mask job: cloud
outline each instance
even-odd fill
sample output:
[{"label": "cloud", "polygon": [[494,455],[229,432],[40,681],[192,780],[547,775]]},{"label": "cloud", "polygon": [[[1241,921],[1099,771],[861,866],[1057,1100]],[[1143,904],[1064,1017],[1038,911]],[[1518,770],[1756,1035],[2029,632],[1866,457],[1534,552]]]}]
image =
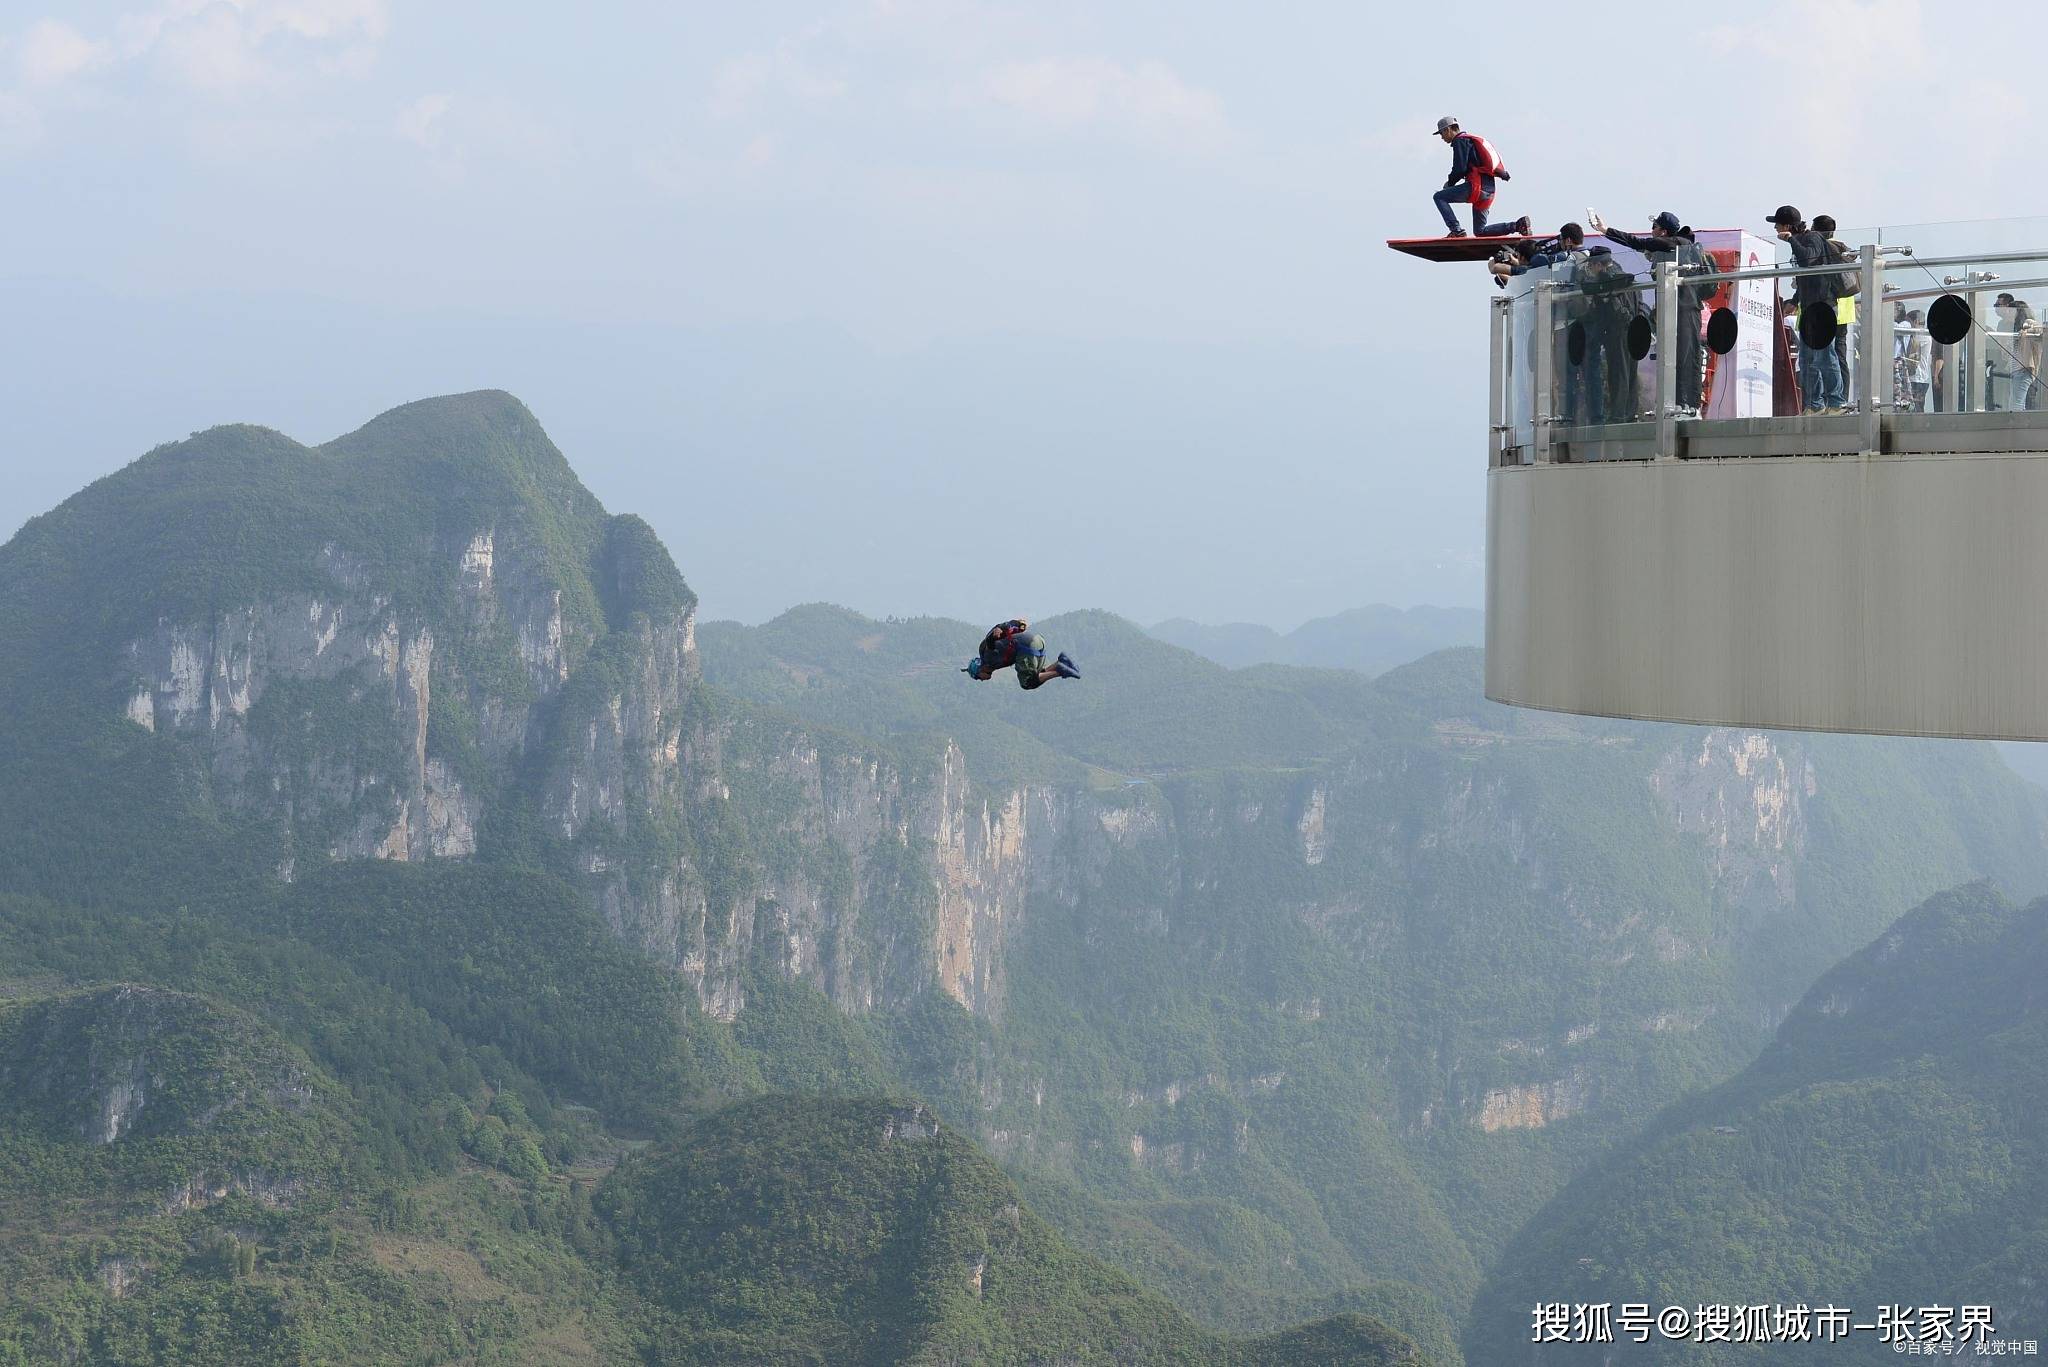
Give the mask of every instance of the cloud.
[{"label": "cloud", "polygon": [[1447,161],[1447,151],[1441,140],[1429,135],[1435,124],[1436,115],[1425,117],[1418,111],[1387,124],[1361,138],[1360,143],[1365,150],[1374,155],[1414,163],[1434,163]]},{"label": "cloud", "polygon": [[[1821,199],[1844,203],[1868,197],[1872,170],[1900,157],[1898,110],[1903,96],[1925,89],[1931,51],[1921,0],[1800,0],[1773,8],[1757,22],[1716,24],[1705,35],[1717,63],[1750,73],[1744,84],[1752,123],[1759,113],[1795,138],[1811,135],[1826,151],[1807,172],[1800,202]],[[1958,133],[1984,115],[1973,88],[1971,98],[1949,102],[1936,97],[1917,101],[1924,127],[1944,121],[1950,113],[1960,114]],[[1980,139],[1963,137],[1962,148]]]},{"label": "cloud", "polygon": [[481,164],[495,163],[523,174],[553,175],[574,162],[574,141],[564,126],[543,116],[525,103],[489,94],[460,96],[438,92],[422,95],[400,108],[391,125],[392,135],[425,151],[429,166],[445,180],[460,180]]},{"label": "cloud", "polygon": [[24,97],[0,90],[0,157],[19,152],[36,144],[42,136],[42,121],[38,110]]},{"label": "cloud", "polygon": [[1188,83],[1164,63],[1150,59],[1127,65],[1099,55],[1012,62],[987,69],[970,95],[978,101],[1005,109],[1040,127],[1064,133],[1100,127],[1144,141],[1185,151],[1211,151],[1231,141],[1232,131],[1216,94]]},{"label": "cloud", "polygon": [[31,24],[14,43],[16,71],[26,88],[46,88],[90,74],[137,67],[152,70],[173,86],[214,95],[235,95],[252,89],[284,86],[306,71],[360,75],[388,30],[387,0],[162,0],[156,4],[130,10],[115,19],[107,36],[93,38],[67,22],[46,18]]},{"label": "cloud", "polygon": [[142,55],[182,27],[211,26],[235,34],[245,44],[258,48],[292,40],[315,44],[360,40],[379,41],[388,30],[387,0],[163,0],[157,5],[125,14],[115,25],[122,47],[129,56]]},{"label": "cloud", "polygon": [[840,65],[838,49],[842,45],[835,30],[824,24],[815,24],[767,51],[744,54],[722,64],[713,78],[710,106],[713,117],[727,121],[753,112],[767,99],[775,96],[807,104],[834,99],[848,91],[848,81],[834,70]]},{"label": "cloud", "polygon": [[401,139],[432,151],[441,141],[438,126],[453,104],[453,96],[445,93],[435,93],[422,96],[401,110],[395,122],[395,130]]},{"label": "cloud", "polygon": [[277,78],[262,51],[262,42],[233,6],[219,3],[161,25],[152,35],[144,51],[157,67],[179,84],[210,93],[231,93],[270,83]]},{"label": "cloud", "polygon": [[46,86],[61,82],[107,61],[111,53],[108,44],[93,41],[70,26],[56,20],[44,19],[31,26],[20,39],[16,60],[17,70],[23,82],[30,86]]}]

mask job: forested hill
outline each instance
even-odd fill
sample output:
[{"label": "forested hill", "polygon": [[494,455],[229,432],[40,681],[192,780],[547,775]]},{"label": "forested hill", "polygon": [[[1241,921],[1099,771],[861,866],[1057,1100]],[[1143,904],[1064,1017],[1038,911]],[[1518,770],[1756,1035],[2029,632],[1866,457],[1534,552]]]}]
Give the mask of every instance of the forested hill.
[{"label": "forested hill", "polygon": [[[1033,692],[957,672],[987,624],[875,620],[817,605],[757,628],[697,623],[692,592],[644,521],[600,508],[523,405],[487,392],[409,404],[322,448],[235,426],[160,448],[28,525],[0,556],[0,937],[6,1079],[0,1360],[621,1360],[745,1342],[770,1359],[827,1326],[858,1352],[900,1330],[942,1359],[1035,1360],[1019,1322],[1119,1317],[1124,1337],[1061,1339],[1084,1361],[1182,1343],[1227,1361],[1257,1335],[1313,1360],[1460,1362],[1457,1327],[1502,1248],[1575,1175],[1677,1100],[1740,1073],[1821,973],[1935,890],[1984,877],[2026,896],[2048,886],[2036,799],[1981,747],[1575,722],[1485,704],[1475,651],[1445,651],[1391,672],[1219,666],[1100,611],[1037,624],[1086,674]],[[796,1303],[797,1268],[860,1265],[802,1206],[852,1198],[871,1114],[820,1105],[847,1096],[923,1108],[948,1128],[937,1147],[893,1150],[861,1219],[901,1277]],[[974,1195],[940,1234],[988,1240],[988,1274],[973,1305],[967,1260],[888,1196],[938,1182]],[[721,1263],[678,1251],[711,1192],[747,1192],[717,1215]],[[817,1169],[777,1177],[719,1148],[791,1162],[814,1139]],[[983,1219],[1003,1180],[1016,1183],[1016,1222]]]},{"label": "forested hill", "polygon": [[624,1167],[603,1194],[602,1207],[619,1231],[619,1256],[664,1315],[659,1343],[688,1344],[681,1352],[657,1345],[654,1361],[812,1361],[853,1364],[1110,1361],[1127,1364],[1419,1364],[1416,1348],[1401,1336],[1358,1315],[1341,1315],[1295,1330],[1244,1341],[1205,1331],[1128,1275],[1072,1251],[1025,1205],[1001,1170],[919,1104],[762,1098],[729,1108],[696,1125],[674,1146]]},{"label": "forested hill", "polygon": [[1006,676],[975,685],[956,672],[983,626],[926,619],[880,621],[818,604],[755,627],[710,622],[700,636],[708,681],[810,723],[912,748],[951,738],[1012,861],[993,870],[1032,888],[976,960],[1001,988],[987,1003],[993,1053],[977,1071],[980,1135],[1031,1185],[1068,1183],[1114,1200],[1109,1212],[1072,1211],[1068,1227],[1101,1247],[1156,1261],[1160,1276],[1215,1305],[1253,1306],[1254,1266],[1288,1257],[1295,1296],[1369,1275],[1425,1286],[1456,1310],[1512,1231],[1588,1159],[1689,1090],[1725,1079],[1752,1059],[1813,979],[1932,891],[1984,874],[2023,894],[2044,886],[2039,806],[1986,747],[1607,723],[1502,709],[1482,699],[1477,651],[1445,651],[1370,681],[1351,671],[1219,667],[1100,612],[1051,617],[1034,628],[1081,660],[1085,679],[1022,693]]},{"label": "forested hill", "polygon": [[[1531,1307],[1540,1302],[1849,1305],[1867,1325],[1881,1306],[1991,1305],[2011,1338],[2040,1340],[2048,1326],[2048,1206],[2048,1131],[2048,900],[2018,907],[1981,884],[1932,899],[1818,981],[1756,1063],[1731,1082],[1670,1108],[1637,1142],[1576,1180],[1522,1233],[1479,1302],[1467,1340],[1472,1361],[1750,1361],[1754,1349],[1654,1342],[1643,1349],[1530,1346]],[[1788,1361],[1875,1361],[1894,1352],[1867,1332],[1855,1344],[1789,1344],[1771,1350]]]},{"label": "forested hill", "polygon": [[[0,554],[0,703],[11,718],[0,751],[0,1362],[728,1361],[736,1343],[766,1362],[830,1357],[825,1320],[790,1338],[772,1326],[804,1322],[792,1270],[822,1271],[810,1223],[852,1192],[879,1199],[820,1093],[900,1094],[913,1073],[970,1117],[942,1077],[972,1065],[978,1026],[940,986],[926,846],[875,820],[886,802],[921,832],[955,820],[968,800],[872,747],[830,742],[705,688],[698,675],[693,596],[644,522],[604,513],[518,401],[489,392],[411,404],[319,449],[258,428],[222,427],[155,451],[32,522]],[[899,1273],[867,1306],[931,1348],[926,1360],[1037,1361],[1029,1323],[1065,1324],[1071,1360],[1410,1362],[1403,1335],[1343,1312],[1264,1344],[1210,1329],[1049,1231],[964,1139],[932,1129],[888,1214],[880,1262],[867,1222],[882,1206],[847,1205],[831,1272],[853,1299],[884,1264]],[[699,1160],[747,1175],[766,1145],[803,1165],[808,1183],[714,1211],[727,1245],[700,1249],[671,1282],[660,1235],[704,1214],[660,1176]],[[725,1122],[722,1107],[775,1090],[800,1094]],[[969,1234],[987,1244],[979,1272],[959,1258]],[[945,1215],[972,1190],[969,1223]]]}]

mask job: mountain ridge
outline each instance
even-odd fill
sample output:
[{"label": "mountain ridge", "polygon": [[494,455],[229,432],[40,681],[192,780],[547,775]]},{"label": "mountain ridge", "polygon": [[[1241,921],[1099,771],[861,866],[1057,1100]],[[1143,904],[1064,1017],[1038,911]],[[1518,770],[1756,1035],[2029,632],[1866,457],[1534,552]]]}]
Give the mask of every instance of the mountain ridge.
[{"label": "mountain ridge", "polygon": [[1477,609],[1418,606],[1405,609],[1373,604],[1310,620],[1284,633],[1263,625],[1241,622],[1209,624],[1178,616],[1149,626],[1148,633],[1235,669],[1267,663],[1350,669],[1373,676],[1443,648],[1483,645],[1484,617]]},{"label": "mountain ridge", "polygon": [[[1674,1101],[1747,1067],[1817,975],[1939,886],[1989,875],[2020,892],[2048,885],[2039,810],[1984,750],[1538,717],[1484,701],[1475,650],[1447,650],[1379,676],[1275,664],[1230,671],[1097,610],[1038,623],[1086,676],[1031,693],[958,673],[982,626],[808,606],[758,628],[698,622],[687,582],[643,521],[603,510],[517,401],[487,393],[395,409],[328,454],[236,428],[109,479],[0,553],[0,600],[30,609],[0,630],[0,702],[33,719],[0,744],[0,941],[23,976],[124,977],[250,1005],[352,1092],[369,1126],[374,1181],[339,1195],[334,1233],[394,1267],[447,1256],[434,1222],[488,1233],[501,1267],[565,1288],[593,1285],[608,1226],[587,1204],[601,1171],[636,1143],[666,1144],[714,1107],[765,1091],[912,1095],[1004,1164],[1083,1250],[1140,1268],[1213,1329],[1267,1330],[1299,1312],[1370,1307],[1435,1345],[1522,1224],[1589,1161]],[[570,1313],[545,1290],[518,1293],[523,1335]],[[622,1343],[638,1311],[587,1321],[591,1342]],[[281,1214],[274,1249],[325,1233]]]}]

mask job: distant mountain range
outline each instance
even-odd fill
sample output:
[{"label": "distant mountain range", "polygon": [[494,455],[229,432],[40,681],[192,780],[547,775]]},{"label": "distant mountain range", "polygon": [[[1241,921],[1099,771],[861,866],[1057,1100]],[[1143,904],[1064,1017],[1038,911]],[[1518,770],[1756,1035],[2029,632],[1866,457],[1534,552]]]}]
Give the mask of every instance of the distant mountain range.
[{"label": "distant mountain range", "polygon": [[[1098,610],[1035,623],[1085,674],[1032,692],[958,671],[987,624],[800,606],[761,626],[697,622],[693,592],[644,521],[602,508],[522,404],[489,392],[413,403],[317,449],[257,427],[224,427],[157,449],[25,526],[0,555],[0,1073],[0,1361],[345,1361],[1510,1364],[1533,1296],[1617,1288],[1625,1265],[1692,1301],[1744,1286],[1743,1248],[1857,1290],[1891,1267],[2025,1299],[2032,1261],[2034,924],[1987,888],[1898,924],[1931,894],[1986,879],[2024,899],[2048,889],[2042,802],[1983,746],[1605,722],[1507,709],[1483,699],[1479,651],[1459,646],[1384,668],[1455,614],[1349,613],[1280,637],[1309,662],[1224,665]],[[1823,1153],[1852,1223],[1772,1228],[1785,1168]],[[1891,1072],[1935,1059],[1942,1117],[1905,1105]]]},{"label": "distant mountain range", "polygon": [[1478,609],[1420,606],[1407,609],[1372,605],[1309,621],[1285,634],[1263,625],[1244,623],[1205,624],[1181,617],[1162,621],[1149,628],[1151,635],[1234,669],[1263,663],[1351,669],[1374,676],[1444,648],[1483,645],[1485,616]]}]

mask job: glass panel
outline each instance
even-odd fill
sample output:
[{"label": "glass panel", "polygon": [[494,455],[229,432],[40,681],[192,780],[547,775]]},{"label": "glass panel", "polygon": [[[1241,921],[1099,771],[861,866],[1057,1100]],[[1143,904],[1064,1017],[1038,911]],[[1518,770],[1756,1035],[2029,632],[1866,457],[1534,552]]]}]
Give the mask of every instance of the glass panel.
[{"label": "glass panel", "polygon": [[1534,297],[1524,281],[1517,280],[1518,287],[1511,296],[1506,347],[1506,386],[1508,463],[1529,463],[1533,461],[1534,431],[1533,418],[1534,388],[1531,367]]},{"label": "glass panel", "polygon": [[1887,307],[1894,337],[1893,390],[1903,411],[1970,413],[2040,410],[2044,311],[2048,309],[2048,252],[2026,259],[1925,266],[1912,257],[1886,261]]},{"label": "glass panel", "polygon": [[[1713,419],[1770,417],[1780,412],[1780,386],[1786,403],[1795,403],[1792,353],[1783,346],[1788,335],[1781,326],[1777,298],[1784,281],[1766,280],[1713,280],[1701,287],[1701,325],[1705,336],[1702,416]],[[1698,246],[1718,273],[1768,268],[1778,263],[1781,244],[1758,233],[1737,229],[1699,231]]]},{"label": "glass panel", "polygon": [[[1858,234],[1860,239],[1912,250],[1910,255],[1895,254],[1885,257],[1887,310],[1893,341],[1891,389],[1894,407],[1905,412],[1988,412],[2041,410],[2042,318],[2048,299],[2048,218],[2022,218],[1883,226]],[[1968,324],[1966,335],[1949,342],[1936,304],[1947,293],[1959,302],[1938,307]]]},{"label": "glass panel", "polygon": [[[1554,411],[1560,441],[1585,447],[1597,442],[1624,437],[1652,440],[1651,432],[1615,432],[1617,426],[1647,421],[1652,415],[1655,392],[1655,302],[1647,261],[1637,252],[1596,240],[1585,257],[1554,269],[1561,282],[1552,299],[1557,356]],[[1572,459],[1590,459],[1614,452],[1590,449],[1570,453]]]},{"label": "glass panel", "polygon": [[[1850,412],[1866,400],[1887,411],[1926,414],[2048,412],[2048,219],[1835,230],[1830,234],[1843,248],[1839,275],[1826,290],[1800,287],[1801,277],[1735,281],[1716,279],[1680,293],[1672,326],[1679,339],[1671,405],[1710,420],[1791,416],[1824,408]],[[1506,350],[1508,446],[1536,460],[1535,442],[1547,417],[1554,459],[1586,460],[1650,454],[1658,395],[1653,264],[1664,255],[1649,234],[1589,237],[1593,251],[1513,277]],[[1790,263],[1788,249],[1766,231],[1732,229],[1700,232],[1697,246],[1719,273]],[[1534,287],[1550,280],[1551,374],[1548,386],[1537,385]],[[1882,298],[1864,300],[1858,250],[1865,241],[1881,247]],[[1801,294],[1822,314],[1826,344],[1807,349],[1800,341]]]}]

